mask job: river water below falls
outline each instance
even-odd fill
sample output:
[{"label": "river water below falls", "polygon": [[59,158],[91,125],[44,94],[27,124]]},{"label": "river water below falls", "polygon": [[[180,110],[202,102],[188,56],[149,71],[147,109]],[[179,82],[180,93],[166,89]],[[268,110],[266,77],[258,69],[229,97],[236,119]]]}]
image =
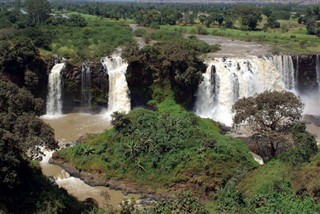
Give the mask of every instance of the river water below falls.
[{"label": "river water below falls", "polygon": [[[96,187],[91,187],[78,178],[72,177],[63,169],[59,166],[47,163],[51,157],[53,152],[45,151],[45,155],[46,155],[40,163],[41,168],[44,175],[53,177],[59,186],[66,189],[68,193],[74,196],[79,200],[83,201],[87,198],[92,198],[96,200],[101,208],[105,208],[110,205],[117,209],[119,205],[125,198],[138,198],[138,195],[130,195],[126,196],[120,191],[111,190],[110,188],[100,186]],[[70,113],[57,118],[50,118],[42,117],[43,121],[51,126],[54,130],[56,138],[61,146],[76,140],[87,133],[99,133],[108,128],[110,128],[110,122],[106,119],[105,115],[97,115],[78,113]]]}]

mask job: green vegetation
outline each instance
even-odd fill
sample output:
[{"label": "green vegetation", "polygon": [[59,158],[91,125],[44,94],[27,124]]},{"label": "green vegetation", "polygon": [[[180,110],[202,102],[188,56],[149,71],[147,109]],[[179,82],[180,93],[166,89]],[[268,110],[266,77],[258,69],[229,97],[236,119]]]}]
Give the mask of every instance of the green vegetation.
[{"label": "green vegetation", "polygon": [[[218,124],[209,119],[202,119],[186,111],[171,98],[167,98],[157,105],[157,112],[144,109],[135,109],[127,115],[120,113],[114,113],[112,123],[114,128],[99,135],[92,135],[83,143],[70,148],[59,151],[56,156],[72,163],[77,169],[91,172],[107,179],[119,179],[136,183],[145,188],[151,188],[157,191],[177,191],[190,190],[196,198],[200,198],[203,201],[211,201],[210,211],[220,213],[288,213],[293,212],[314,213],[319,211],[318,198],[318,188],[320,184],[315,177],[318,172],[319,156],[314,137],[305,131],[305,125],[299,123],[292,128],[293,146],[274,158],[264,166],[258,167],[247,150],[247,146],[238,140],[221,134]],[[171,199],[177,202],[165,202],[169,207],[161,208],[161,211],[176,210],[175,206],[182,207],[183,199]],[[148,213],[157,213],[155,208]],[[129,213],[138,213],[133,208]]]},{"label": "green vegetation", "polygon": [[[284,91],[280,92],[274,91],[272,92],[266,91],[254,97],[242,98],[235,103],[232,109],[233,113],[235,113],[234,118],[234,124],[237,126],[241,125],[249,127],[254,138],[260,143],[265,143],[268,151],[269,151],[269,157],[273,157],[279,152],[277,151],[290,145],[290,138],[288,139],[293,126],[301,119],[303,108],[303,104],[298,97],[296,97],[293,93]],[[305,128],[301,128],[300,132],[296,131],[296,133],[301,133],[305,132]],[[299,138],[301,136],[295,136],[295,138]]]},{"label": "green vegetation", "polygon": [[32,19],[33,23],[40,23],[45,21],[48,16],[48,14],[50,11],[50,3],[46,0],[26,0],[25,5],[26,3],[26,9],[29,15]]},{"label": "green vegetation", "polygon": [[228,37],[241,40],[262,42],[270,44],[274,47],[273,53],[308,54],[317,54],[320,46],[319,40],[316,36],[318,27],[319,10],[317,6],[276,5],[244,5],[208,4],[171,4],[169,8],[167,4],[116,4],[94,3],[88,3],[85,8],[79,4],[66,4],[62,5],[58,3],[53,6],[58,10],[66,9],[114,19],[118,20],[122,18],[126,20],[134,20],[144,26],[148,26],[157,29],[169,29],[186,33],[192,33],[207,34]]},{"label": "green vegetation", "polygon": [[320,16],[320,8],[318,7],[314,7],[316,8],[309,8],[305,16],[299,16],[298,18],[298,22],[301,23],[305,24],[308,32],[308,34],[313,35],[320,36],[320,22],[319,24]]},{"label": "green vegetation", "polygon": [[53,129],[40,120],[37,116],[40,112],[42,103],[40,99],[34,99],[30,92],[15,85],[1,75],[0,80],[0,95],[1,99],[0,108],[0,163],[1,167],[0,172],[0,213],[36,213],[40,212],[53,213],[79,213],[79,210],[83,210],[86,208],[76,200],[68,195],[66,191],[52,185],[42,174],[39,167],[25,155],[27,152],[30,157],[37,157],[39,154],[39,146],[45,147],[51,149],[57,149],[57,143],[54,138]]},{"label": "green vegetation", "polygon": [[[0,38],[9,40],[13,40],[19,37],[26,38],[30,38],[37,47],[41,48],[41,55],[56,54],[71,59],[76,63],[81,61],[100,58],[113,52],[115,48],[129,44],[133,42],[131,29],[129,27],[126,22],[118,22],[84,14],[70,13],[63,14],[64,16],[57,14],[53,17],[38,21],[38,15],[36,14],[29,17],[18,12],[10,12],[5,9],[0,11],[0,20],[4,20],[1,25]],[[39,10],[33,9],[37,12]]]},{"label": "green vegetation", "polygon": [[261,10],[254,6],[249,6],[245,5],[247,6],[239,6],[234,8],[233,12],[235,15],[236,13],[238,17],[237,17],[240,21],[242,30],[256,30],[256,28],[258,24],[258,22],[262,21],[262,14]]},{"label": "green vegetation", "polygon": [[[248,212],[249,211],[256,213],[318,213],[320,210],[319,199],[316,195],[318,191],[319,183],[309,176],[316,176],[314,169],[314,164],[318,163],[319,159],[318,153],[309,163],[298,166],[293,166],[276,158],[265,165],[247,174],[245,178],[241,180],[236,190],[233,190],[234,194],[239,191],[239,192],[243,193],[243,201],[246,206],[233,206],[236,211]],[[223,198],[224,202],[229,199]]]},{"label": "green vegetation", "polygon": [[177,195],[175,198],[162,201],[155,206],[154,210],[152,210],[154,214],[171,213],[192,214],[208,214],[208,212],[198,201],[194,199],[190,193],[191,192],[187,192]]},{"label": "green vegetation", "polygon": [[[136,109],[125,115],[118,113],[113,115],[114,128],[99,135],[89,137],[85,143],[77,145],[71,148],[59,151],[56,156],[72,163],[77,169],[91,172],[107,178],[130,180],[144,187],[150,187],[156,190],[160,188],[169,189],[182,183],[198,197],[210,199],[212,194],[231,178],[237,174],[242,174],[256,166],[245,144],[238,140],[220,134],[218,126],[213,121],[201,119],[177,105],[170,99],[168,99],[158,105],[158,111],[152,111],[144,109]],[[198,188],[193,187],[195,181]]]},{"label": "green vegetation", "polygon": [[129,203],[128,201],[125,201],[124,205],[122,205],[120,212],[120,214],[159,214],[168,213],[191,214],[207,214],[209,213],[207,209],[197,200],[194,198],[190,192],[184,192],[186,193],[181,193],[177,194],[173,197],[172,198],[164,199],[157,203],[154,207],[145,209],[143,210],[140,209],[135,207],[133,203]]},{"label": "green vegetation", "polygon": [[[311,194],[300,187],[296,192],[293,187],[298,177],[302,176],[300,166],[311,164],[312,159],[318,152],[318,148],[314,136],[307,132],[305,124],[299,122],[301,115],[303,105],[299,99],[289,92],[265,92],[253,98],[247,98],[241,99],[232,107],[235,114],[234,121],[236,125],[244,123],[249,126],[253,133],[253,137],[262,149],[268,151],[271,161],[264,166],[251,172],[241,181],[239,186],[245,196],[237,194],[237,189],[226,186],[227,197],[221,198],[218,208],[222,206],[225,210],[225,203],[237,196],[239,200],[243,198],[241,207],[237,204],[232,205],[234,211],[244,210],[248,209],[258,213],[290,213],[294,212],[305,213],[314,213],[319,212],[320,206],[317,204],[318,200],[316,194]],[[311,181],[304,180],[303,184],[308,186]],[[314,186],[311,188],[319,188]]]},{"label": "green vegetation", "polygon": [[[273,53],[276,54],[282,53],[295,54],[314,54],[318,52],[320,45],[320,41],[317,36],[311,35],[307,35],[303,25],[296,24],[292,21],[283,21],[281,26],[291,26],[288,31],[284,31],[281,29],[271,29],[266,32],[262,31],[245,31],[237,29],[219,28],[214,27],[206,28],[206,30],[209,35],[220,36],[224,37],[237,39],[250,42],[253,41],[269,44],[273,46]],[[198,28],[195,26],[161,26],[160,29],[171,31],[175,31],[183,33],[196,34],[198,33]]]},{"label": "green vegetation", "polygon": [[[59,55],[76,61],[81,60],[96,59],[107,55],[113,52],[116,47],[123,46],[132,42],[132,33],[130,28],[124,23],[111,21],[106,19],[101,19],[95,16],[85,15],[76,15],[69,12],[70,18],[79,16],[84,18],[87,22],[86,27],[81,27],[85,24],[78,23],[79,26],[60,25],[51,27],[47,26],[48,30],[55,35],[59,35],[59,37],[55,37],[52,42],[52,52]],[[80,22],[79,20],[75,22]]]},{"label": "green vegetation", "polygon": [[[38,146],[54,149],[58,146],[51,128],[36,117],[43,112],[44,104],[40,99],[35,99],[31,94],[45,98],[47,83],[47,66],[41,58],[54,53],[70,59],[73,64],[88,60],[92,61],[113,52],[116,47],[126,47],[123,56],[128,62],[127,78],[134,106],[146,106],[151,109],[136,108],[126,115],[118,111],[112,115],[113,128],[97,135],[91,135],[82,143],[56,153],[54,158],[61,158],[73,164],[78,170],[93,173],[105,179],[111,179],[132,184],[168,196],[148,211],[137,211],[133,204],[125,203],[120,213],[209,213],[203,204],[210,203],[207,207],[213,213],[320,213],[320,183],[317,178],[319,173],[320,158],[314,137],[307,132],[305,124],[299,123],[302,105],[291,93],[266,92],[256,97],[240,100],[234,107],[236,124],[245,123],[250,125],[256,140],[269,154],[270,161],[259,167],[254,161],[246,145],[241,140],[223,135],[219,124],[209,119],[202,119],[187,111],[193,106],[194,96],[206,67],[198,55],[219,50],[219,45],[209,45],[197,39],[195,35],[186,36],[182,33],[218,35],[250,41],[266,42],[278,47],[273,52],[314,53],[319,50],[319,9],[295,8],[291,6],[276,5],[271,7],[259,6],[236,6],[178,5],[131,4],[75,3],[66,4],[54,3],[53,17],[47,17],[50,6],[46,0],[27,0],[25,5],[29,13],[24,15],[19,10],[20,4],[12,11],[2,6],[0,10],[0,158],[0,213],[78,213],[82,212],[103,213],[94,206],[86,207],[52,184],[40,174],[39,167],[24,154],[35,157],[39,154]],[[153,45],[138,49],[133,42],[132,35],[143,37],[146,43],[152,40]],[[144,28],[138,28],[133,34],[128,25],[133,19]],[[182,193],[189,189],[192,193]],[[69,84],[75,84],[72,79]]]}]

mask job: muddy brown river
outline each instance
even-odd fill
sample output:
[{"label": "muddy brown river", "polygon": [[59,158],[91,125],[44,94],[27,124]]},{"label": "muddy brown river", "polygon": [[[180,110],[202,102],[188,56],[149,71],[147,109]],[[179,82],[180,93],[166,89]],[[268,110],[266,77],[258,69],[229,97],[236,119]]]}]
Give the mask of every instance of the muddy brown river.
[{"label": "muddy brown river", "polygon": [[[115,191],[103,186],[91,187],[78,178],[72,177],[63,169],[59,166],[47,163],[52,155],[53,151],[45,151],[45,155],[46,155],[40,163],[43,174],[47,176],[52,176],[55,180],[59,187],[66,189],[68,193],[74,196],[79,200],[82,201],[88,198],[94,198],[98,203],[100,208],[106,208],[110,205],[115,208],[119,208],[119,205],[124,199],[139,198],[139,195],[134,195],[130,194],[126,196],[120,191]],[[56,139],[59,141],[60,146],[64,144],[69,143],[88,133],[99,133],[111,127],[108,117],[104,114],[95,114],[71,113],[55,118],[50,118],[42,117],[43,121],[51,126],[54,130]]]}]

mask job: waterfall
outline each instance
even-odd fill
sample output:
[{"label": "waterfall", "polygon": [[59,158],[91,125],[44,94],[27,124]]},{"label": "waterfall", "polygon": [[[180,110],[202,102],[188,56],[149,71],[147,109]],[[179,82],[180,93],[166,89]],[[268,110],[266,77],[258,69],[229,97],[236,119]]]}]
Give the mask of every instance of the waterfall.
[{"label": "waterfall", "polygon": [[[207,67],[206,73],[203,74],[203,80],[199,86],[196,94],[195,113],[202,117],[210,118],[230,126],[233,124],[232,119],[233,115],[231,110],[233,105],[238,99],[255,95],[256,94],[268,90],[282,90],[288,88],[293,87],[294,83],[294,71],[291,57],[287,56],[285,57],[277,56],[273,58],[261,58],[255,57],[247,59],[235,58],[230,59],[226,58],[217,58],[206,63]],[[286,69],[281,73],[281,69]]]},{"label": "waterfall", "polygon": [[317,77],[318,89],[320,93],[320,62],[319,55],[316,55],[316,75]]},{"label": "waterfall", "polygon": [[46,115],[50,117],[57,117],[62,115],[62,106],[61,91],[62,93],[61,84],[62,81],[60,73],[63,68],[64,68],[65,64],[66,63],[59,63],[54,65],[49,75],[48,90],[47,102],[46,111]]},{"label": "waterfall", "polygon": [[91,105],[91,98],[92,100],[91,93],[91,75],[92,73],[90,67],[85,63],[84,62],[81,66],[81,107],[86,109],[90,109]]},{"label": "waterfall", "polygon": [[108,113],[111,113],[117,111],[126,113],[130,111],[131,107],[131,105],[129,95],[129,90],[125,75],[127,68],[128,64],[124,62],[122,58],[118,55],[113,55],[109,58],[108,56],[101,60],[103,65],[107,71],[109,78],[109,82]]},{"label": "waterfall", "polygon": [[203,80],[199,86],[197,93],[197,101],[195,105],[195,109],[196,113],[197,114],[203,117],[210,117],[210,115],[214,115],[216,112],[216,107],[215,105],[217,101],[217,96],[219,88],[218,77],[216,74],[215,66],[210,64],[207,68],[206,73],[203,74]]},{"label": "waterfall", "polygon": [[295,79],[293,62],[292,57],[287,55],[277,55],[272,57],[272,60],[277,70],[281,72],[283,81],[285,83],[285,87],[286,89],[291,90],[295,88]]},{"label": "waterfall", "polygon": [[296,70],[295,81],[295,85],[297,89],[299,87],[298,83],[299,77],[299,56],[296,56]]}]

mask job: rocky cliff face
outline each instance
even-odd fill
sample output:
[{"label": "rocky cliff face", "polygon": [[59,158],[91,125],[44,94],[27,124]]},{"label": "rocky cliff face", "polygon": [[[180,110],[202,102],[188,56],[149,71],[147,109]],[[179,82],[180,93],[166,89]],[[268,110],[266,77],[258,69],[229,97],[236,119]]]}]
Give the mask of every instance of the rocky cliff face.
[{"label": "rocky cliff face", "polygon": [[[63,92],[62,96],[63,102],[63,112],[65,113],[75,111],[81,111],[82,89],[82,81],[81,74],[82,70],[81,66],[70,64],[72,63],[67,63],[65,67],[62,72],[63,86],[62,90]],[[102,107],[107,107],[108,103],[108,76],[103,67],[101,63],[96,61],[87,61],[86,64],[91,70],[91,84],[90,93],[92,98],[91,103],[91,108],[86,110],[94,111],[98,110]]]},{"label": "rocky cliff face", "polygon": [[[62,95],[63,103],[63,112],[65,113],[75,111],[84,111],[83,104],[83,88],[82,84],[83,78],[82,71],[85,63],[85,67],[90,69],[90,104],[89,111],[95,111],[99,110],[103,107],[108,108],[108,96],[109,86],[108,74],[100,61],[86,61],[81,65],[77,65],[67,62],[65,67],[61,73],[63,81]],[[294,74],[295,75],[296,87],[300,94],[307,94],[318,90],[319,86],[317,82],[317,78],[316,65],[319,60],[316,55],[302,55],[298,56],[293,56]],[[128,84],[130,88],[132,106],[137,106],[146,105],[147,101],[150,100],[151,95],[148,89],[149,85],[142,81],[140,74],[141,69],[140,66],[135,66],[132,64],[127,68],[130,70],[135,70],[135,76],[128,79]],[[41,63],[41,62],[34,64],[34,70],[39,70],[37,77],[39,79],[37,87],[31,89],[34,93],[43,98],[46,99],[48,78],[50,71],[54,64],[61,62],[62,58],[54,57],[56,58]],[[31,79],[33,74],[29,74]],[[29,75],[25,75],[26,80]]]}]

